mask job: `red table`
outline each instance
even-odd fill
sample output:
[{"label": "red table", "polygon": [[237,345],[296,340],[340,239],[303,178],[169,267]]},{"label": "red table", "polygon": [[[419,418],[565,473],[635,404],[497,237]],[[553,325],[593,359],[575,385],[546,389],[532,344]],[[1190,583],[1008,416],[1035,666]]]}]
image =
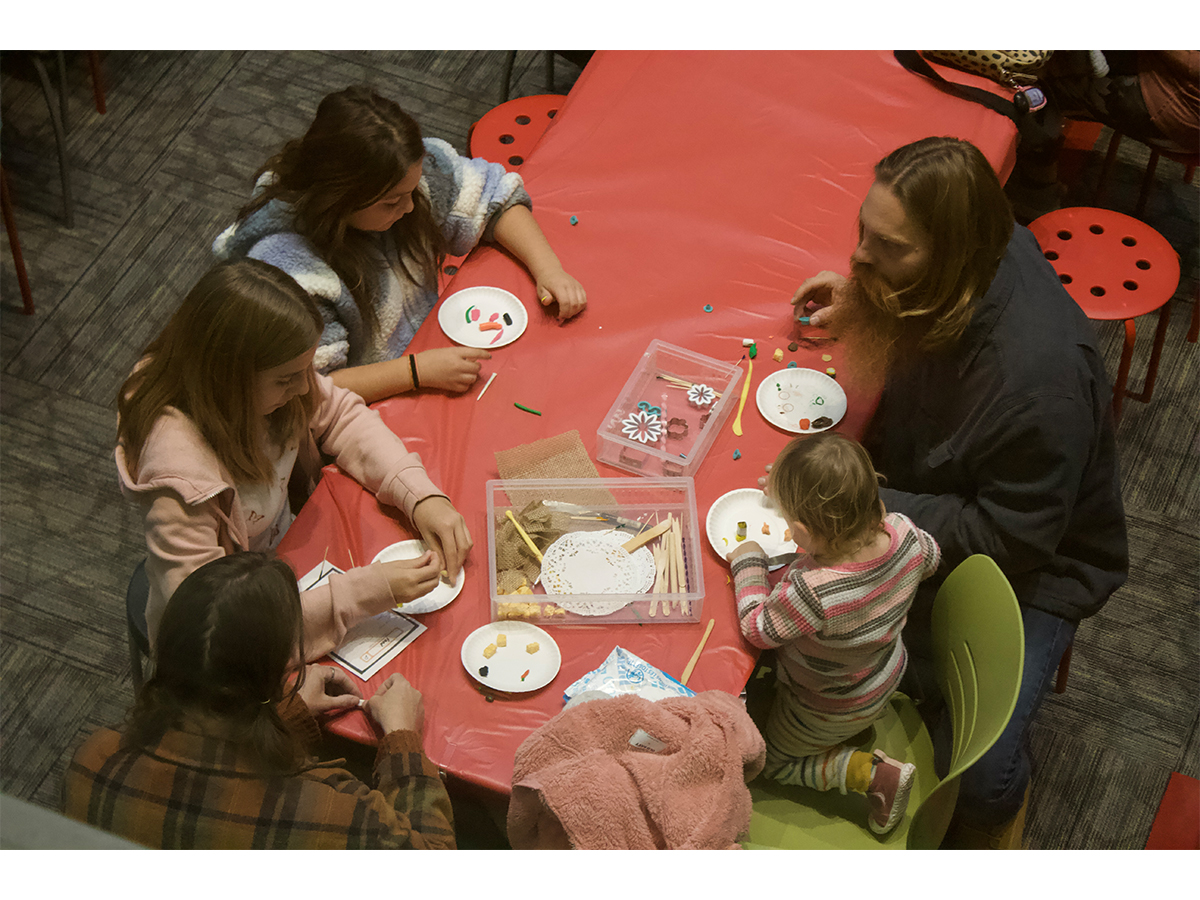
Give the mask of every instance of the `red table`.
[{"label": "red table", "polygon": [[[1010,121],[978,105],[950,97],[898,65],[889,52],[625,52],[597,52],[522,170],[541,227],[565,266],[588,290],[588,310],[561,326],[541,311],[528,273],[499,248],[481,247],[468,258],[445,293],[484,283],[516,293],[530,311],[530,325],[519,341],[493,352],[476,387],[465,395],[422,394],[385,400],[376,407],[465,516],[476,543],[461,594],[450,606],[422,618],[429,629],[364,689],[368,697],[391,671],[401,671],[425,695],[425,750],[438,765],[462,780],[507,795],[515,751],[523,739],[562,708],[562,688],[597,666],[619,644],[678,678],[711,617],[717,622],[688,686],[739,692],[751,671],[757,652],[740,637],[726,564],[703,542],[705,597],[702,623],[549,628],[562,651],[563,668],[549,687],[520,699],[487,701],[459,662],[463,639],[489,619],[485,480],[498,477],[493,452],[576,429],[593,457],[598,425],[652,339],[657,338],[718,359],[738,361],[744,337],[758,340],[752,387],[789,360],[820,370],[840,364],[838,349],[801,350],[776,364],[770,355],[794,337],[789,298],[803,279],[823,269],[844,270],[856,239],[856,215],[878,159],[897,146],[931,134],[951,134],[973,140],[1006,178],[1014,161],[1015,129]],[[331,468],[279,547],[301,575],[328,555],[342,568],[367,562],[384,546],[416,535],[352,481]],[[738,438],[726,423],[694,479],[700,522],[715,499],[731,489],[751,486],[792,435],[770,426],[757,411],[751,392]],[[838,430],[859,437],[875,405],[878,390],[838,371],[850,407]],[[355,710],[330,724],[333,731],[370,744],[376,738],[365,715]],[[416,351],[449,343],[431,314],[409,348]],[[629,473],[598,464],[602,477],[622,477]],[[481,401],[475,399],[491,372],[499,373]],[[544,412],[539,418],[513,408],[516,401]],[[987,83],[955,72],[960,81]]]}]

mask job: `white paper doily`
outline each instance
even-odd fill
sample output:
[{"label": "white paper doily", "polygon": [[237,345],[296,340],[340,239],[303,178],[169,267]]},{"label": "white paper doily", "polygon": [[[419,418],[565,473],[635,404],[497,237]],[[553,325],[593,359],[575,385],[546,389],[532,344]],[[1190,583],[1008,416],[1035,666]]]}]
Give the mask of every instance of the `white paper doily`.
[{"label": "white paper doily", "polygon": [[577,531],[564,534],[547,548],[542,561],[541,583],[547,594],[559,596],[558,604],[569,611],[580,615],[603,616],[622,608],[630,602],[578,600],[565,599],[562,595],[581,594],[638,594],[647,592],[653,587],[656,571],[652,553],[644,546],[630,554],[622,546],[632,536],[623,532],[597,532]]}]

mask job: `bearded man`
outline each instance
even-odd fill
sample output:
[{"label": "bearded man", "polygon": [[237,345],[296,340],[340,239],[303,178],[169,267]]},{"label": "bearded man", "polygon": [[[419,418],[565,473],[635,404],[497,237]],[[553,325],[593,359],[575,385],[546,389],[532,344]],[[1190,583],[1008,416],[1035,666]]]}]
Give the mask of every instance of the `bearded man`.
[{"label": "bearded man", "polygon": [[1025,630],[1024,678],[1013,717],[998,743],[964,775],[948,846],[1019,847],[1030,783],[1028,730],[1081,619],[1095,613],[1127,578],[1128,556],[1109,385],[1089,321],[1063,288],[1029,230],[1016,225],[1002,187],[984,155],[970,143],[953,138],[926,138],[890,153],[875,167],[875,179],[859,210],[859,243],[851,258],[851,278],[825,271],[803,283],[792,300],[797,313],[847,341],[847,361],[883,374],[884,390],[864,441],[887,485],[880,493],[888,510],[904,513],[936,538],[943,551],[943,568],[912,611],[905,633],[918,673],[922,631],[927,642],[929,601],[944,575],[971,553],[991,556],[1007,576],[1021,605]]}]

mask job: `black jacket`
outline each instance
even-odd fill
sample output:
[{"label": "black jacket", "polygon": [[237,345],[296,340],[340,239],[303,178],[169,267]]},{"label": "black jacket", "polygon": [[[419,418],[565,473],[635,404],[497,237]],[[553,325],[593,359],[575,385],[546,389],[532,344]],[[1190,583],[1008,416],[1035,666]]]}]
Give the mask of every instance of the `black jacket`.
[{"label": "black jacket", "polygon": [[891,374],[865,440],[877,469],[888,478],[881,495],[888,510],[902,512],[937,539],[943,551],[943,574],[973,552],[991,555],[1009,579],[1020,602],[1075,622],[1096,612],[1128,576],[1128,552],[1108,383],[1090,322],[1062,287],[1029,230],[1017,226],[996,276],[955,348],[942,354],[929,354]]}]

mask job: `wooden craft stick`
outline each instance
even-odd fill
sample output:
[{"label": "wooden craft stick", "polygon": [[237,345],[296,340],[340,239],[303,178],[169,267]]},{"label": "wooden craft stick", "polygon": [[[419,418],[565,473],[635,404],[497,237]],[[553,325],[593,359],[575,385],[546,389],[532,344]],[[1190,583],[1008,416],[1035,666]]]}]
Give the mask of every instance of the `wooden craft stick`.
[{"label": "wooden craft stick", "polygon": [[[660,538],[659,546],[663,559],[665,575],[665,586],[664,593],[669,595],[675,592],[672,576],[670,541],[672,533],[669,528]],[[664,616],[669,616],[671,611],[671,602],[669,598],[661,601]],[[668,527],[670,524],[670,517],[668,517]]]},{"label": "wooden craft stick", "polygon": [[622,546],[628,553],[632,553],[649,541],[660,535],[669,528],[669,523],[663,522],[648,530],[641,533],[623,544]]},{"label": "wooden craft stick", "polygon": [[506,510],[506,516],[511,520],[519,534],[530,549],[538,561],[542,562],[543,556],[531,539],[517,521],[510,510]]},{"label": "wooden craft stick", "polygon": [[702,638],[695,651],[683,672],[680,682],[686,686],[689,679],[710,635],[715,623],[715,619],[710,619]]},{"label": "wooden craft stick", "polygon": [[682,536],[681,519],[676,519],[673,525],[674,537],[673,545],[674,551],[674,561],[676,569],[676,577],[678,593],[687,593],[687,580],[682,548]]}]

